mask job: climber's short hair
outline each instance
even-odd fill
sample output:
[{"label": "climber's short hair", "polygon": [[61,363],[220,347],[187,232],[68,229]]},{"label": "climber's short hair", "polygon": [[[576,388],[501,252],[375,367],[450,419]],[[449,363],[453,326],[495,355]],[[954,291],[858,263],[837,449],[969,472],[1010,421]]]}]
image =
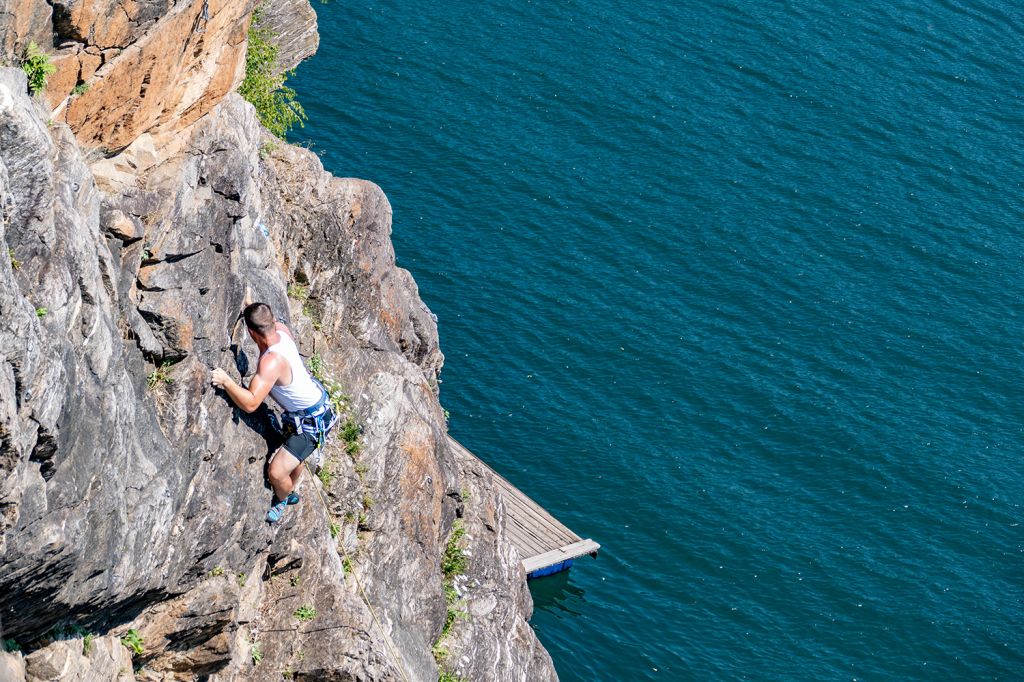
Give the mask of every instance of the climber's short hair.
[{"label": "climber's short hair", "polygon": [[274,330],[276,323],[272,310],[268,304],[261,302],[257,302],[249,305],[243,310],[243,318],[248,329],[263,337],[267,336]]}]

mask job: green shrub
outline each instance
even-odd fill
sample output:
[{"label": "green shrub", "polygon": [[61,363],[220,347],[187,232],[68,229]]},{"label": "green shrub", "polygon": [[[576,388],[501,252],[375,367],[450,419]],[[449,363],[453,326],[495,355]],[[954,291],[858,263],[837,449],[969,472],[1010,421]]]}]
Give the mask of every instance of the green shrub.
[{"label": "green shrub", "polygon": [[37,317],[41,318],[48,314],[48,309],[45,307],[37,307],[35,310]]},{"label": "green shrub", "polygon": [[329,529],[332,539],[336,539],[341,529],[340,524],[332,521],[330,524]]},{"label": "green shrub", "polygon": [[21,262],[15,258],[15,253],[13,247],[8,250],[8,255],[10,260],[11,266],[13,270],[18,270],[21,266]]},{"label": "green shrub", "polygon": [[87,633],[83,639],[83,655],[88,656],[91,650],[93,641],[96,637],[95,633]]},{"label": "green shrub", "polygon": [[89,90],[90,84],[82,82],[76,85],[73,89],[71,94],[74,96],[79,96],[83,94]]},{"label": "green shrub", "polygon": [[294,612],[294,616],[301,621],[312,621],[316,616],[316,611],[314,607],[310,605],[302,605]]},{"label": "green shrub", "polygon": [[255,641],[251,643],[251,658],[254,665],[257,665],[263,658],[262,645],[260,641]]},{"label": "green shrub", "polygon": [[4,639],[2,642],[2,650],[6,652],[17,652],[21,650],[21,648],[17,641],[13,639]]},{"label": "green shrub", "polygon": [[120,638],[121,643],[132,652],[132,657],[142,655],[144,651],[144,641],[136,629],[129,629],[126,635]]},{"label": "green shrub", "polygon": [[307,117],[303,108],[295,98],[295,91],[284,84],[293,71],[278,74],[276,63],[279,48],[272,42],[277,36],[268,29],[258,27],[262,13],[259,7],[254,13],[248,37],[245,76],[238,93],[255,107],[260,122],[275,136],[285,140],[287,132],[296,125],[302,126]]},{"label": "green shrub", "polygon": [[28,78],[28,86],[30,94],[34,95],[41,91],[45,88],[48,77],[56,71],[56,67],[50,61],[49,55],[43,52],[33,40],[27,47],[22,64],[22,68]]}]

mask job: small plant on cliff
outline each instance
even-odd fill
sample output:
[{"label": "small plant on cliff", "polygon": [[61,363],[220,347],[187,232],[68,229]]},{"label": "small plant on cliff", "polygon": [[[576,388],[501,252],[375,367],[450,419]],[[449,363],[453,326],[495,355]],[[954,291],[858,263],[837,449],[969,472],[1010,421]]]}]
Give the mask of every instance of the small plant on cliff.
[{"label": "small plant on cliff", "polygon": [[253,641],[251,644],[251,650],[250,648],[251,658],[254,666],[259,664],[259,663],[263,658],[262,646],[261,642],[257,641]]},{"label": "small plant on cliff", "polygon": [[168,371],[171,366],[169,362],[164,362],[157,368],[147,376],[147,387],[152,390],[161,384],[169,384],[173,383],[173,378],[169,375]]},{"label": "small plant on cliff", "polygon": [[361,427],[351,416],[342,424],[340,434],[342,439],[345,443],[345,449],[347,453],[354,460],[362,449],[359,439],[361,434]]},{"label": "small plant on cliff", "polygon": [[21,266],[21,262],[15,258],[14,248],[10,248],[8,251],[8,255],[10,260],[11,266],[13,270],[18,270]]},{"label": "small plant on cliff", "polygon": [[224,575],[224,569],[220,566],[215,566],[209,573],[209,577],[218,577]]},{"label": "small plant on cliff", "polygon": [[309,292],[309,287],[298,283],[293,283],[288,286],[287,293],[288,297],[304,302],[308,298]]},{"label": "small plant on cliff", "polygon": [[312,621],[316,616],[316,609],[310,605],[302,605],[294,612],[294,616],[301,621]]},{"label": "small plant on cliff", "polygon": [[315,354],[310,357],[308,364],[308,369],[313,376],[322,382],[325,376],[325,364],[322,357],[318,354]]},{"label": "small plant on cliff", "polygon": [[120,638],[121,643],[132,652],[132,657],[142,655],[144,651],[144,641],[136,629],[129,629],[126,635]]},{"label": "small plant on cliff", "polygon": [[91,650],[93,641],[96,637],[95,633],[87,633],[83,639],[83,655],[88,656]]},{"label": "small plant on cliff", "polygon": [[21,650],[21,648],[17,641],[13,639],[4,639],[2,642],[2,650],[6,652],[17,652]]},{"label": "small plant on cliff", "polygon": [[239,94],[255,107],[260,122],[275,136],[285,140],[287,132],[296,125],[302,126],[307,117],[303,108],[295,98],[295,91],[284,84],[293,71],[278,74],[277,65],[278,46],[272,41],[277,37],[270,29],[259,27],[262,17],[261,7],[254,11],[248,38],[245,77],[238,90]]},{"label": "small plant on cliff", "polygon": [[82,82],[76,85],[73,89],[71,93],[74,96],[80,96],[89,90],[90,84]]},{"label": "small plant on cliff", "polygon": [[320,331],[322,328],[322,321],[319,309],[312,301],[306,300],[303,306],[302,311],[303,315],[309,318],[312,326],[316,331]]},{"label": "small plant on cliff", "polygon": [[329,529],[332,539],[336,539],[341,530],[341,526],[336,522],[331,521]]},{"label": "small plant on cliff", "polygon": [[[439,664],[447,654],[447,650],[440,644],[448,635],[457,618],[467,618],[466,613],[458,608],[457,604],[459,596],[454,584],[455,577],[465,572],[468,564],[467,557],[460,543],[465,534],[465,528],[461,520],[456,520],[453,524],[451,532],[441,557],[440,566],[443,577],[443,590],[447,606],[446,616],[441,633],[434,647],[434,654]],[[444,653],[439,658],[439,652]]]},{"label": "small plant on cliff", "polygon": [[334,477],[333,471],[331,470],[329,462],[325,460],[321,469],[317,472],[317,476],[325,488],[330,487]]},{"label": "small plant on cliff", "polygon": [[45,307],[37,307],[35,310],[37,317],[41,318],[48,314],[48,309]]},{"label": "small plant on cliff", "polygon": [[56,67],[51,63],[49,55],[43,52],[33,40],[27,46],[22,63],[22,69],[27,76],[29,91],[33,96],[45,88],[48,77],[56,71]]},{"label": "small plant on cliff", "polygon": [[341,383],[329,377],[322,381],[329,395],[330,402],[335,414],[341,414],[346,411],[351,400],[350,396],[344,392]]},{"label": "small plant on cliff", "polygon": [[259,149],[259,155],[261,159],[265,159],[269,157],[277,147],[276,143],[272,141],[269,141],[262,144]]},{"label": "small plant on cliff", "polygon": [[445,670],[441,670],[439,674],[438,682],[465,682],[465,679],[461,677],[456,675],[450,671]]},{"label": "small plant on cliff", "polygon": [[240,571],[236,577],[237,584],[241,587],[245,587],[248,577],[246,573]]},{"label": "small plant on cliff", "polygon": [[464,573],[467,568],[467,557],[459,543],[465,534],[465,528],[461,520],[457,520],[453,523],[452,530],[441,558],[441,570],[446,580],[452,580],[457,575]]}]

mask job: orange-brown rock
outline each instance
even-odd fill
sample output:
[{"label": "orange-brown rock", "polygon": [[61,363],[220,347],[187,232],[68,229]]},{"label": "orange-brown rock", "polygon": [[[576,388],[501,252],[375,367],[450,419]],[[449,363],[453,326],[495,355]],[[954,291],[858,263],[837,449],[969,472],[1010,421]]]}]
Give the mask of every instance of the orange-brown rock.
[{"label": "orange-brown rock", "polygon": [[81,68],[78,47],[62,51],[51,57],[51,62],[57,70],[47,78],[46,98],[51,107],[57,105],[74,88],[78,81]]},{"label": "orange-brown rock", "polygon": [[[146,25],[143,10],[151,11],[160,3],[93,1],[55,3],[55,29],[93,42],[78,57],[73,79],[71,62],[67,62],[67,71],[50,80],[46,96],[54,106],[64,99],[80,78],[91,86],[85,93],[70,99],[58,116],[70,125],[81,145],[116,150],[124,148],[145,131],[185,128],[208,111],[238,85],[244,74],[245,42],[253,1],[210,0],[204,9],[204,1],[182,2]],[[95,65],[95,48],[103,48],[104,63],[93,74],[88,73]],[[122,14],[128,23],[122,24],[108,20],[101,10]],[[108,45],[130,42],[119,52]]]}]

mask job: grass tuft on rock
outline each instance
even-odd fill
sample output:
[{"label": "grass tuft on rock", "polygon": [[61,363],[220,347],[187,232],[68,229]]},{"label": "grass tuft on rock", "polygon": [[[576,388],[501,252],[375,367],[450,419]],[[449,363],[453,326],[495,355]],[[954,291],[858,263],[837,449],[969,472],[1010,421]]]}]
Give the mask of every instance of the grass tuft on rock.
[{"label": "grass tuft on rock", "polygon": [[311,621],[317,616],[316,610],[312,605],[301,605],[294,613],[295,618],[301,621]]},{"label": "grass tuft on rock", "polygon": [[171,363],[165,361],[158,367],[151,372],[147,377],[147,388],[153,389],[162,384],[169,384],[173,383],[173,378],[169,375],[169,370]]},{"label": "grass tuft on rock", "polygon": [[468,565],[466,554],[459,544],[465,533],[465,528],[461,520],[456,520],[452,527],[452,530],[441,558],[441,568],[444,578],[449,581],[456,576],[465,572]]}]

